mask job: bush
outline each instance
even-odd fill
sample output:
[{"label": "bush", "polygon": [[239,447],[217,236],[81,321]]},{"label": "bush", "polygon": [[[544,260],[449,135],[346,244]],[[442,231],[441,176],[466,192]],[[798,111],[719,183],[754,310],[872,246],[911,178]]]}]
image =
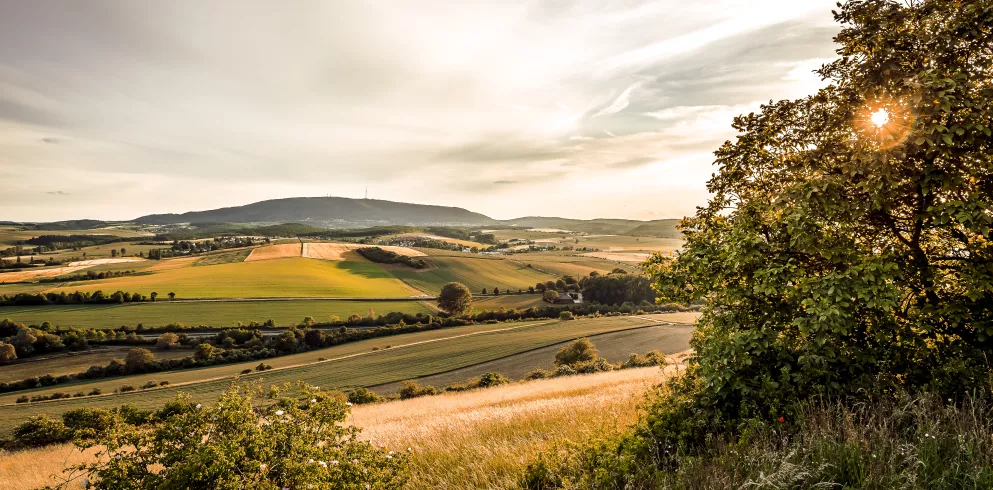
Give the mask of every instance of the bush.
[{"label": "bush", "polygon": [[559,315],[559,319],[562,320],[573,320],[574,316],[572,312],[570,311],[561,311]]},{"label": "bush", "polygon": [[510,379],[499,373],[487,372],[480,376],[478,380],[475,384],[476,387],[483,388],[497,386],[510,383]]},{"label": "bush", "polygon": [[544,379],[551,378],[555,376],[555,372],[542,369],[534,369],[527,374],[524,379],[527,380],[531,380]]},{"label": "bush", "polygon": [[14,446],[24,448],[39,447],[66,442],[72,438],[72,433],[61,420],[50,419],[46,416],[35,416],[15,428],[12,433]]},{"label": "bush", "polygon": [[399,394],[400,399],[409,399],[423,396],[434,395],[438,393],[438,390],[432,386],[427,386],[421,387],[416,381],[410,380],[402,381],[398,394]]},{"label": "bush", "polygon": [[93,437],[110,429],[115,422],[115,416],[110,412],[105,410],[89,408],[78,408],[63,413],[62,418],[64,425],[72,432],[75,437]]},{"label": "bush", "polygon": [[586,338],[581,338],[576,340],[569,345],[559,350],[555,357],[555,366],[569,366],[575,368],[574,366],[584,362],[591,362],[599,359],[599,353],[593,343]]},{"label": "bush", "polygon": [[130,385],[123,385],[116,390],[121,393],[135,391],[134,387]]},{"label": "bush", "polygon": [[370,390],[362,387],[359,387],[348,393],[347,401],[354,404],[362,404],[375,403],[383,400],[383,398]]},{"label": "bush", "polygon": [[190,398],[177,398],[176,404],[194,408],[175,413],[154,426],[116,426],[80,448],[99,447],[96,462],[74,466],[72,471],[87,476],[89,488],[97,490],[159,488],[252,488],[258,489],[313,488],[338,490],[364,488],[401,488],[406,480],[407,456],[388,452],[358,438],[359,429],[344,423],[349,411],[346,404],[335,396],[309,387],[302,387],[304,401],[284,399],[260,409],[261,386],[245,389],[229,388],[214,406],[194,405]]}]

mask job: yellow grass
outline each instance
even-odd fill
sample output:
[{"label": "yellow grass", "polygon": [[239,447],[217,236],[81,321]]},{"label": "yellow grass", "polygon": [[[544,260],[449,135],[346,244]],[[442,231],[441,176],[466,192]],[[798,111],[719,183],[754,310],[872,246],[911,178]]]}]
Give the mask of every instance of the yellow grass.
[{"label": "yellow grass", "polygon": [[[346,254],[359,248],[370,247],[371,245],[348,243],[304,243],[303,252],[303,257],[325,260],[337,261],[348,260],[354,260],[354,256],[346,256]],[[377,246],[380,248],[402,255],[411,257],[424,256],[424,253],[407,247],[387,246]]]},{"label": "yellow grass", "polygon": [[192,266],[193,263],[201,258],[200,256],[192,256],[188,257],[184,257],[161,260],[157,261],[157,263],[145,270],[150,272],[172,270]]},{"label": "yellow grass", "polygon": [[638,263],[644,262],[649,258],[650,254],[646,253],[624,252],[591,252],[582,254],[580,255],[614,261]]},{"label": "yellow grass", "polygon": [[637,408],[648,388],[676,370],[674,365],[664,371],[657,368],[647,368],[512,384],[500,387],[464,393],[435,396],[359,407],[354,410],[351,422],[363,429],[362,436],[398,452],[412,448],[412,479],[407,488],[459,489],[470,488],[503,489],[515,488],[515,481],[528,463],[541,454],[569,444],[616,433],[633,422],[637,416]]},{"label": "yellow grass", "polygon": [[[634,422],[645,391],[679,369],[676,365],[665,368],[645,368],[511,384],[495,388],[354,407],[350,422],[362,429],[362,437],[395,451],[411,449],[412,479],[406,488],[413,489],[511,489],[524,467],[538,455],[565,445],[615,433]],[[93,452],[81,453],[67,445],[34,450],[0,454],[0,490],[23,490],[51,483],[50,475],[59,474],[67,460],[71,463],[94,460]]]},{"label": "yellow grass", "polygon": [[247,262],[282,258],[301,257],[301,245],[298,243],[291,243],[289,244],[270,245],[253,249],[249,256],[244,260]]},{"label": "yellow grass", "polygon": [[144,259],[136,258],[123,258],[119,259],[97,259],[71,262],[63,266],[51,268],[43,268],[0,274],[0,283],[10,283],[27,281],[69,274],[76,273],[97,265],[101,265],[134,262],[144,262]]}]

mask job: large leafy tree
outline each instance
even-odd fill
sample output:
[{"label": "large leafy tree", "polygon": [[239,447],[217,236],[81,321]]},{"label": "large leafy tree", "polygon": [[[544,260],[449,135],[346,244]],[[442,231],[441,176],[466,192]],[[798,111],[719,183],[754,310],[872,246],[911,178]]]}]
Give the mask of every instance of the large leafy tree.
[{"label": "large leafy tree", "polygon": [[697,356],[690,375],[698,400],[731,417],[773,411],[777,402],[818,394],[836,395],[879,383],[954,391],[980,384],[993,343],[993,140],[993,0],[924,0],[902,3],[885,0],[850,0],[834,14],[843,27],[837,38],[839,59],[819,70],[830,86],[807,98],[770,104],[733,122],[740,134],[716,153],[719,169],[708,185],[713,199],[682,224],[687,242],[675,257],[655,256],[648,265],[663,300],[708,301],[693,342]]}]

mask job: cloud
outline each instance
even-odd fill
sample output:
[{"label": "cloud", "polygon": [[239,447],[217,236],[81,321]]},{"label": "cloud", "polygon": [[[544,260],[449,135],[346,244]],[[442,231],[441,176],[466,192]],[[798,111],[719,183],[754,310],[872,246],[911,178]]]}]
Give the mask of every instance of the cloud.
[{"label": "cloud", "polygon": [[[790,0],[613,1],[553,2],[316,2],[296,0],[278,4],[232,0],[135,3],[97,0],[83,5],[76,2],[11,2],[0,17],[0,177],[6,184],[0,202],[6,218],[34,221],[90,217],[117,220],[131,215],[204,209],[278,197],[333,194],[360,197],[365,186],[374,181],[377,195],[405,196],[416,182],[427,203],[465,206],[496,217],[532,214],[535,201],[570,200],[581,188],[598,197],[562,210],[573,217],[611,216],[681,216],[705,202],[712,151],[733,135],[729,121],[758,101],[803,96],[821,85],[809,72],[817,61],[833,58],[831,4]],[[66,197],[53,204],[34,199],[48,185]],[[636,196],[595,192],[608,183],[611,189],[642,188]],[[665,192],[647,192],[652,182]]]},{"label": "cloud", "polygon": [[70,194],[61,190],[57,190],[55,191],[47,191],[46,194],[51,195],[66,196]]}]

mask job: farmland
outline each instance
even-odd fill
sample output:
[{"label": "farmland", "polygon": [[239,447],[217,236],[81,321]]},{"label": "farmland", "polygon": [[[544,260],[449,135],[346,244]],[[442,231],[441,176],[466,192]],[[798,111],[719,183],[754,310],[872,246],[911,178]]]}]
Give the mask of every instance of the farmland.
[{"label": "farmland", "polygon": [[[578,320],[569,322],[549,321],[475,326],[416,333],[393,337],[367,340],[315,351],[272,359],[269,363],[278,369],[260,374],[245,376],[247,380],[261,379],[267,384],[279,384],[298,380],[326,387],[371,386],[453,370],[539,348],[579,337],[656,325],[658,320],[665,320],[668,315],[653,315],[649,317],[628,316]],[[146,407],[156,406],[172,398],[179,391],[190,393],[198,399],[211,400],[232,380],[235,374],[258,363],[245,363],[182,371],[159,373],[72,384],[64,387],[33,390],[31,394],[59,391],[79,391],[98,387],[107,392],[123,384],[139,385],[151,380],[168,381],[173,385],[188,383],[139,393],[127,393],[96,397],[29,404],[0,406],[0,430],[9,430],[14,423],[34,414],[44,413],[55,415],[69,409],[83,406],[108,407],[128,403]],[[0,396],[0,403],[10,404],[15,395]],[[686,318],[684,314],[674,314],[681,321]]]},{"label": "farmland", "polygon": [[404,268],[391,269],[394,275],[413,287],[431,294],[436,294],[444,284],[454,281],[464,283],[472,292],[479,292],[483,288],[490,290],[495,287],[515,290],[550,280],[555,280],[557,277],[534,270],[514,261],[496,257],[461,255],[463,256],[430,256],[429,261],[437,267],[430,269],[416,271]]},{"label": "farmland", "polygon": [[298,257],[214,265],[207,267],[185,267],[160,271],[155,274],[124,277],[67,284],[49,290],[71,292],[76,290],[91,292],[98,290],[109,291],[123,290],[142,293],[175,291],[181,298],[252,298],[275,297],[366,297],[374,298],[403,297],[419,294],[403,284],[377,264],[357,261],[328,262]]},{"label": "farmland", "polygon": [[[113,359],[124,359],[130,347],[109,347],[88,350],[80,352],[57,354],[35,358],[4,366],[0,373],[0,382],[11,382],[47,374],[55,376],[80,372],[85,370],[93,365],[105,365]],[[177,348],[164,351],[157,351],[156,356],[163,359],[184,357],[192,355],[192,350]]]},{"label": "farmland", "polygon": [[63,328],[116,328],[122,326],[133,327],[140,323],[147,327],[153,327],[176,323],[187,325],[226,326],[256,322],[261,323],[272,318],[278,326],[296,325],[307,315],[326,322],[333,315],[344,318],[352,314],[367,315],[371,308],[378,313],[399,312],[412,314],[421,313],[435,313],[434,308],[421,301],[348,301],[326,300],[284,300],[280,301],[211,301],[207,302],[165,301],[103,305],[67,305],[8,307],[0,308],[0,318],[8,318],[19,323],[38,325],[46,321]]}]

